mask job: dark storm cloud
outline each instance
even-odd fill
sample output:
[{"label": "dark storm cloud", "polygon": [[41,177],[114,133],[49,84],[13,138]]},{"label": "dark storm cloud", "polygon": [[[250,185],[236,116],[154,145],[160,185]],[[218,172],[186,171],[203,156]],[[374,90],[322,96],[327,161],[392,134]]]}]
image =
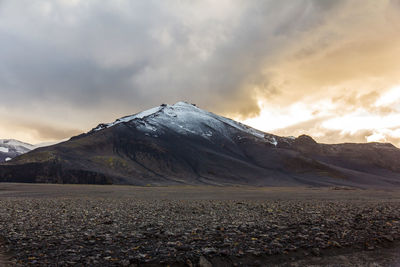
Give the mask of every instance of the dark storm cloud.
[{"label": "dark storm cloud", "polygon": [[[271,1],[238,2],[218,5],[209,3],[210,10],[197,8],[208,7],[196,1],[191,4],[172,1],[167,4],[151,1],[121,1],[113,2],[91,1],[17,1],[5,1],[0,11],[4,24],[0,29],[0,65],[1,93],[11,100],[9,105],[36,103],[54,104],[58,106],[74,107],[83,111],[118,104],[120,112],[129,113],[164,102],[175,102],[182,98],[220,112],[232,112],[247,113],[257,111],[255,87],[261,85],[261,90],[268,94],[268,76],[260,72],[265,61],[274,60],[273,52],[297,31],[303,31],[323,19],[323,13],[337,5],[338,1],[323,1],[331,4],[322,4],[318,1],[299,1],[295,3]],[[197,18],[190,17],[193,12],[199,13]]]},{"label": "dark storm cloud", "polygon": [[[172,103],[182,100],[196,103],[201,107],[218,113],[244,118],[257,115],[259,111],[258,101],[263,100],[272,108],[291,105],[297,101],[325,97],[329,99],[347,97],[346,85],[361,88],[353,76],[365,83],[364,73],[375,78],[391,71],[391,77],[398,77],[396,70],[398,42],[389,36],[395,36],[388,24],[397,25],[399,10],[399,0],[367,1],[310,0],[216,1],[138,1],[118,0],[114,1],[52,0],[0,0],[0,94],[3,100],[0,106],[0,118],[8,118],[8,126],[0,125],[0,136],[13,134],[17,138],[13,126],[27,121],[34,122],[28,125],[40,133],[30,139],[59,139],[63,132],[46,131],[41,129],[69,129],[68,134],[77,130],[86,131],[100,122],[107,121],[163,103]],[[360,100],[358,89],[353,89],[355,96],[342,106],[363,102],[362,106],[371,109],[375,108],[371,99],[377,99],[379,95],[367,95]],[[335,93],[321,94],[331,85],[337,86]],[[384,107],[379,107],[382,113],[392,111]],[[366,93],[380,89],[366,88]],[[381,83],[382,88],[394,82]],[[370,58],[364,55],[379,55]]]},{"label": "dark storm cloud", "polygon": [[0,39],[0,44],[13,43],[12,47],[0,47],[5,53],[0,55],[1,64],[5,71],[0,73],[3,86],[3,94],[9,101],[10,105],[18,104],[25,105],[41,102],[45,103],[64,104],[69,103],[78,107],[94,108],[100,104],[105,104],[113,97],[124,97],[130,89],[128,80],[129,76],[139,71],[141,67],[140,63],[131,65],[127,67],[111,69],[106,71],[90,60],[82,58],[66,55],[62,52],[52,47],[36,44],[27,44],[22,41],[15,38],[6,39],[3,35]]}]

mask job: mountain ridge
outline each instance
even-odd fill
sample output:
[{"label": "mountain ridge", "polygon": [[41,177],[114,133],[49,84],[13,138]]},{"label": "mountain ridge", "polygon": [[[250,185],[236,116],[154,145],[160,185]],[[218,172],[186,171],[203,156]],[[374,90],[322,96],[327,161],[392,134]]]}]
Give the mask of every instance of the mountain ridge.
[{"label": "mountain ridge", "polygon": [[191,103],[179,102],[174,105],[163,105],[132,115],[123,117],[113,122],[100,124],[86,133],[73,137],[68,141],[51,146],[34,150],[0,166],[0,181],[121,184],[146,185],[195,184],[277,186],[326,186],[339,185],[365,187],[372,186],[400,186],[400,150],[393,145],[376,143],[354,144],[320,144],[306,134],[298,137],[282,137],[260,131],[243,124],[201,109]]}]

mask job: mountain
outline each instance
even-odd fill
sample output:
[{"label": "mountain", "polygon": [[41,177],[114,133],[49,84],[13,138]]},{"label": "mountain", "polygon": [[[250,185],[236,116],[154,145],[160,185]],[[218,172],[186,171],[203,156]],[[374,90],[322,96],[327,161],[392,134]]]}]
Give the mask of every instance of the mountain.
[{"label": "mountain", "polygon": [[4,162],[8,161],[17,156],[28,152],[36,148],[36,146],[16,140],[12,139],[0,139],[0,162]]},{"label": "mountain", "polygon": [[376,186],[400,186],[400,149],[390,144],[377,143],[355,144],[350,143],[330,145],[317,143],[310,136],[282,137],[262,132],[227,118],[206,111],[186,102],[179,102],[173,105],[162,105],[134,115],[121,118],[111,123],[100,124],[87,133],[82,134],[60,144],[36,149],[0,165],[0,181],[25,182],[155,185],[190,184],[280,186],[323,186],[338,185],[363,187]]}]

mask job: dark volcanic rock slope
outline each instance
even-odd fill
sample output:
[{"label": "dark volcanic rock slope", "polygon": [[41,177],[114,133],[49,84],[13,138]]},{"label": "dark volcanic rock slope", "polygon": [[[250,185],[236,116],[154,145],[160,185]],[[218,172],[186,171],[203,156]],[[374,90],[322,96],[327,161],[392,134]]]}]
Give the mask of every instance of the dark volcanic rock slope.
[{"label": "dark volcanic rock slope", "polygon": [[130,116],[119,119],[113,123],[101,124],[89,132],[73,138],[69,141],[52,146],[34,150],[0,166],[0,181],[29,182],[81,183],[152,185],[183,184],[214,184],[218,185],[237,184],[283,186],[302,185],[316,185],[383,186],[400,185],[400,150],[389,144],[370,143],[366,144],[350,144],[328,145],[316,143],[312,138],[305,136],[294,138],[281,137],[261,132],[232,120],[210,113],[188,103],[180,102],[174,105],[164,105]]}]

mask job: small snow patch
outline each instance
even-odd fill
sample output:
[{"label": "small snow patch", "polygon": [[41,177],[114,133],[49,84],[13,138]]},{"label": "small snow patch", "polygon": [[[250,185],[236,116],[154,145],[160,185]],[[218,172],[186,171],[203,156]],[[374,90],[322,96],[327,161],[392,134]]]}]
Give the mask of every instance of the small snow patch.
[{"label": "small snow patch", "polygon": [[7,153],[9,152],[9,148],[4,147],[0,147],[0,152]]},{"label": "small snow patch", "polygon": [[8,157],[6,158],[5,159],[6,162],[11,160],[13,158]]},{"label": "small snow patch", "polygon": [[267,141],[268,142],[275,146],[279,145],[278,144],[278,143],[275,137],[271,136],[267,136],[266,134],[265,138]]},{"label": "small snow patch", "polygon": [[275,146],[279,145],[278,144],[277,140],[274,138],[273,137],[273,141],[271,143]]}]

